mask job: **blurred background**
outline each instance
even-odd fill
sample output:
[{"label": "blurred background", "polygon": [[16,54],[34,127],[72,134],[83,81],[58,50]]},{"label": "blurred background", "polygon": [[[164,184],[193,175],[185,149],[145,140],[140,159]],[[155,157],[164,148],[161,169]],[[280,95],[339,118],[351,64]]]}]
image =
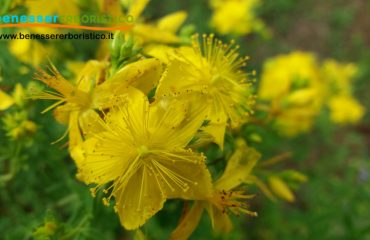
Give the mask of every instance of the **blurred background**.
[{"label": "blurred background", "polygon": [[[294,192],[295,202],[272,201],[253,187],[248,190],[257,195],[250,203],[250,209],[258,212],[258,217],[235,217],[234,230],[230,235],[213,235],[208,217],[204,215],[192,239],[255,239],[259,240],[322,239],[365,240],[370,238],[370,116],[368,110],[356,125],[337,126],[329,121],[329,111],[323,111],[315,120],[314,126],[309,132],[289,138],[283,137],[269,128],[256,127],[252,130],[262,138],[262,143],[252,142],[251,145],[260,151],[264,160],[286,151],[293,154],[288,160],[280,163],[280,168],[293,168],[306,175],[308,180]],[[26,102],[27,117],[37,125],[37,131],[29,125],[28,130],[34,134],[21,140],[9,140],[9,132],[12,124],[25,118],[21,113],[2,121],[0,137],[0,170],[1,174],[0,191],[0,239],[54,239],[132,239],[133,235],[124,231],[112,209],[102,205],[100,200],[91,198],[89,189],[75,179],[75,167],[62,143],[50,144],[64,133],[66,127],[56,124],[51,113],[39,114],[49,103],[40,102]],[[365,109],[370,109],[369,81],[370,77],[370,0],[300,0],[260,0],[253,9],[254,18],[258,19],[251,31],[224,33],[210,22],[215,10],[213,1],[201,0],[152,0],[142,14],[148,23],[172,12],[182,10],[187,12],[188,16],[183,29],[203,33],[215,32],[222,39],[227,41],[233,39],[241,46],[240,53],[252,57],[247,66],[249,70],[256,70],[258,87],[265,61],[278,55],[301,51],[313,53],[319,62],[329,59],[357,65],[358,69],[353,81],[353,94]],[[0,90],[13,93],[17,82],[27,89],[36,67],[30,62],[20,60],[12,50],[11,42],[0,40]],[[95,52],[98,42],[62,41],[57,47],[49,45],[48,55],[63,69],[67,69],[64,59],[71,61],[85,61],[96,57]],[[177,210],[183,206],[175,201],[168,201],[165,208],[141,230],[150,239],[165,239],[175,226],[180,215]],[[64,231],[63,238],[41,238],[42,233],[55,229],[50,222],[60,225],[59,231]],[[248,135],[249,128],[241,128],[241,135]],[[1,29],[2,33],[15,31],[10,29]],[[14,11],[23,12],[27,9],[22,7]],[[65,75],[72,74],[67,70],[61,70]],[[226,13],[223,21],[229,21]],[[5,113],[1,113],[0,118],[5,118]]]}]

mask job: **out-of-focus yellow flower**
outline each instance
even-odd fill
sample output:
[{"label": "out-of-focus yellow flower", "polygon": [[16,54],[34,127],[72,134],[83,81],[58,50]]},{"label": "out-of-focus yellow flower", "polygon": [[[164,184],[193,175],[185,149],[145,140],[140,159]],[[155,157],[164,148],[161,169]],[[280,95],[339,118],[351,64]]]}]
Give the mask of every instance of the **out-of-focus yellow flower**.
[{"label": "out-of-focus yellow flower", "polygon": [[330,117],[333,122],[343,125],[348,124],[354,124],[360,121],[363,116],[365,112],[365,108],[353,97],[353,77],[357,74],[358,70],[356,65],[351,63],[343,64],[331,59],[324,62],[322,68],[322,72],[323,78],[328,85],[326,90],[327,102],[330,112]]},{"label": "out-of-focus yellow flower", "polygon": [[264,25],[262,21],[257,17],[255,13],[255,9],[259,6],[261,0],[211,0],[210,3],[213,13],[211,21],[211,26],[214,27],[217,32],[224,35],[227,34],[244,35],[253,32],[262,32],[264,29]]},{"label": "out-of-focus yellow flower", "polygon": [[239,142],[237,149],[228,161],[226,168],[222,176],[214,183],[213,194],[211,198],[201,201],[196,201],[188,212],[182,217],[180,222],[176,229],[172,233],[170,239],[182,240],[188,239],[197,226],[204,209],[206,209],[211,219],[213,229],[219,232],[229,232],[232,228],[232,224],[228,214],[232,213],[238,216],[242,213],[254,216],[257,216],[257,213],[248,210],[248,205],[244,201],[253,197],[253,195],[247,195],[242,191],[235,189],[245,182],[256,163],[260,157],[260,154],[252,148],[247,147],[244,141]]},{"label": "out-of-focus yellow flower", "polygon": [[52,16],[57,15],[74,16],[78,16],[79,14],[78,0],[71,0],[67,1],[61,0],[25,0],[24,4],[27,8],[30,15],[40,16]]},{"label": "out-of-focus yellow flower", "polygon": [[111,191],[109,197],[102,200],[107,204],[113,195],[116,200],[115,208],[118,212],[122,225],[127,229],[136,229],[142,225],[162,208],[167,198],[204,199],[211,195],[211,178],[204,161],[205,157],[185,148],[202,124],[204,117],[198,112],[188,111],[177,105],[172,104],[165,108],[160,104],[150,105],[146,96],[138,90],[131,89],[124,105],[113,109],[105,118],[104,131],[88,139],[83,145],[85,159],[81,167],[81,173],[87,183],[97,184],[95,189],[104,188],[105,184],[113,182],[104,192]]},{"label": "out-of-focus yellow flower", "polygon": [[253,96],[251,93],[251,84],[246,73],[241,70],[248,58],[241,58],[237,52],[237,47],[224,44],[212,35],[208,36],[203,35],[203,42],[199,42],[197,34],[193,39],[192,47],[182,47],[176,50],[158,86],[156,93],[156,99],[167,98],[185,98],[194,97],[193,107],[206,106],[205,110],[207,115],[206,119],[211,121],[203,129],[214,137],[214,140],[222,149],[223,145],[225,128],[228,123],[234,128],[239,126],[248,119],[253,101]]},{"label": "out-of-focus yellow flower", "polygon": [[332,97],[329,101],[328,104],[330,111],[330,116],[331,120],[335,123],[342,124],[354,124],[360,121],[363,116],[365,112],[365,109],[357,100],[350,96],[342,95]]},{"label": "out-of-focus yellow flower", "polygon": [[279,131],[283,134],[289,136],[293,136],[299,133],[308,131],[312,126],[314,118],[320,112],[323,100],[324,87],[321,82],[318,65],[315,56],[309,53],[301,52],[297,51],[286,55],[281,55],[268,60],[264,65],[259,90],[259,97],[263,100],[271,101],[271,113],[274,114],[276,124]]},{"label": "out-of-focus yellow flower", "polygon": [[[62,123],[68,124],[69,138],[69,147],[71,151],[81,143],[83,139],[83,135],[88,135],[96,132],[100,130],[100,123],[101,119],[99,115],[96,111],[106,109],[111,107],[122,97],[126,94],[128,89],[133,86],[143,90],[147,93],[159,78],[162,71],[159,61],[154,59],[146,59],[128,65],[121,69],[110,79],[102,83],[105,79],[106,63],[95,61],[89,61],[81,71],[75,85],[65,79],[61,75],[55,67],[51,65],[51,74],[41,70],[36,78],[46,84],[58,92],[44,91],[40,93],[33,93],[33,98],[38,99],[49,99],[58,101],[43,112],[57,107],[54,112],[56,119]],[[80,160],[76,157],[74,157],[78,166]]]},{"label": "out-of-focus yellow flower", "polygon": [[[12,54],[21,61],[31,65],[35,67],[38,67],[47,57],[47,52],[45,47],[41,43],[36,40],[26,39],[15,39],[17,40],[12,40],[9,45],[9,49]],[[27,31],[22,31],[23,34],[29,34],[29,32]]]},{"label": "out-of-focus yellow flower", "polygon": [[7,114],[2,118],[3,126],[4,130],[6,131],[6,135],[12,139],[13,140],[19,140],[24,137],[29,136],[36,132],[37,127],[35,123],[29,120],[28,119],[27,113],[23,111],[12,113]]}]

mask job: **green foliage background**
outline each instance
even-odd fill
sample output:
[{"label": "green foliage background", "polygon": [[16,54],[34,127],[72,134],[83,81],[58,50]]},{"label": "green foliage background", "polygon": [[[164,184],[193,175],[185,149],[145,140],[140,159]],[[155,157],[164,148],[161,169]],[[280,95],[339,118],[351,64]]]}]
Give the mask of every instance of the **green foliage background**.
[{"label": "green foliage background", "polygon": [[[263,143],[254,145],[262,154],[264,159],[286,151],[294,152],[292,159],[282,165],[295,168],[306,174],[310,180],[296,191],[297,202],[290,204],[282,202],[273,203],[260,193],[251,201],[251,208],[260,214],[257,218],[238,218],[233,233],[224,237],[212,234],[208,217],[204,216],[192,239],[260,239],[264,240],[285,239],[370,239],[370,160],[369,156],[370,136],[370,124],[368,112],[359,126],[341,128],[331,125],[328,120],[328,113],[323,113],[317,121],[316,127],[311,133],[291,139],[281,138],[270,129],[255,129],[263,137]],[[125,232],[120,226],[118,218],[111,208],[104,207],[99,198],[92,198],[88,188],[75,179],[75,167],[62,143],[53,145],[49,143],[63,135],[65,127],[57,124],[50,113],[42,115],[40,113],[49,103],[40,101],[31,103],[28,107],[31,119],[36,122],[39,128],[32,140],[32,145],[22,142],[13,142],[6,137],[4,131],[0,131],[0,171],[2,175],[0,194],[0,239],[48,239],[45,233],[50,227],[47,223],[54,222],[57,234],[49,239],[140,239],[140,234]],[[256,69],[258,74],[265,59],[274,55],[297,50],[314,51],[320,59],[331,58],[346,62],[350,61],[359,65],[360,72],[355,87],[356,95],[365,106],[370,109],[369,81],[370,77],[370,21],[369,17],[370,1],[362,0],[329,0],[325,1],[313,0],[264,0],[259,10],[259,14],[271,31],[272,37],[267,39],[257,35],[251,35],[236,39],[241,46],[241,53],[251,56],[250,69]],[[175,10],[185,10],[189,13],[188,24],[194,24],[198,32],[210,32],[207,22],[211,14],[207,1],[193,0],[184,1],[162,0],[152,0],[144,15],[149,19],[156,19]],[[141,230],[148,239],[166,239],[169,233],[176,225],[182,205],[175,201],[168,201],[164,209]],[[3,85],[10,89],[18,82],[25,86],[31,81],[33,72],[26,74],[20,74],[21,63],[10,54],[5,41],[0,43],[0,75]],[[86,60],[92,58],[96,42],[71,42],[63,41],[59,48],[63,53],[61,58],[56,60],[58,67],[64,68],[63,58],[74,60]],[[217,158],[217,150],[212,148],[208,150],[209,162]],[[248,129],[243,129],[242,135],[248,135]],[[259,192],[252,187],[249,192]]]}]

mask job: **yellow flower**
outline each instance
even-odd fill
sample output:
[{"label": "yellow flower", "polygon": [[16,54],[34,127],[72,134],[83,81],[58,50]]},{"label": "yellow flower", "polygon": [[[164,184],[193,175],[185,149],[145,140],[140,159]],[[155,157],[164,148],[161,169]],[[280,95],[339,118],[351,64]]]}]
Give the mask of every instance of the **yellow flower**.
[{"label": "yellow flower", "polygon": [[354,124],[360,121],[363,116],[365,112],[365,109],[357,100],[350,96],[340,95],[342,96],[335,96],[330,99],[328,105],[329,105],[330,113],[330,117],[333,122],[340,124]]},{"label": "yellow flower", "polygon": [[339,63],[335,60],[329,59],[324,62],[321,70],[322,70],[323,79],[327,82],[327,89],[326,95],[328,99],[327,102],[330,112],[330,117],[333,122],[344,125],[345,124],[354,124],[360,121],[363,116],[365,112],[365,108],[352,96],[353,92],[353,79],[357,73],[358,69],[356,65],[351,63]]},{"label": "yellow flower", "polygon": [[[96,111],[106,109],[112,107],[120,97],[126,94],[129,87],[133,86],[137,87],[148,93],[159,78],[162,71],[159,61],[154,59],[146,59],[128,65],[121,69],[110,79],[100,84],[105,79],[106,63],[95,61],[89,61],[81,71],[75,85],[65,79],[61,75],[55,67],[51,65],[51,74],[41,70],[36,78],[58,92],[45,91],[41,93],[33,93],[33,98],[38,99],[45,99],[56,100],[57,102],[46,109],[44,112],[57,107],[54,113],[57,120],[69,126],[69,146],[70,150],[74,149],[78,144],[82,142],[83,135],[88,135],[100,131],[100,123],[101,119],[99,115]],[[79,157],[74,157],[78,166],[80,160],[75,159]]]},{"label": "yellow flower", "polygon": [[211,6],[214,12],[213,13],[211,21],[211,26],[214,27],[217,32],[224,35],[228,34],[243,35],[250,33],[253,31],[262,31],[264,27],[263,21],[259,20],[254,12],[260,3],[260,0],[210,0]]},{"label": "yellow flower", "polygon": [[190,96],[196,97],[193,103],[193,107],[206,106],[205,110],[210,124],[203,129],[214,137],[216,143],[222,148],[223,146],[225,128],[228,123],[233,127],[237,127],[248,119],[247,117],[251,112],[250,107],[253,102],[253,96],[251,93],[251,85],[247,78],[247,74],[241,70],[248,58],[241,58],[237,52],[238,47],[224,44],[212,35],[208,36],[203,35],[203,42],[200,43],[197,34],[193,39],[192,47],[182,47],[176,50],[158,86],[156,94],[157,99],[165,97],[173,98],[171,97],[187,98]]},{"label": "yellow flower", "polygon": [[320,75],[315,56],[309,53],[296,51],[286,55],[281,55],[274,58],[270,59],[264,64],[259,89],[259,95],[260,99],[267,101],[271,103],[271,113],[275,118],[275,124],[282,135],[293,136],[299,133],[308,131],[312,127],[314,119],[320,112],[324,96],[324,87],[320,80]]},{"label": "yellow flower", "polygon": [[185,148],[201,125],[204,117],[198,112],[192,112],[176,102],[164,108],[161,104],[149,105],[147,97],[138,90],[132,89],[129,93],[127,100],[123,106],[118,106],[107,115],[104,126],[104,131],[88,139],[83,146],[85,159],[81,167],[81,173],[87,183],[96,183],[98,188],[103,188],[107,183],[114,182],[104,192],[111,192],[108,198],[102,199],[107,204],[113,195],[116,200],[115,208],[118,212],[122,225],[127,229],[136,229],[142,225],[162,208],[166,198],[201,199],[206,199],[211,193],[211,180],[210,175],[204,163],[205,157]]},{"label": "yellow flower", "polygon": [[217,231],[228,232],[232,229],[232,224],[228,214],[232,213],[238,216],[242,213],[254,216],[257,216],[257,213],[248,210],[248,206],[243,200],[253,198],[253,195],[246,195],[243,191],[235,190],[236,188],[246,181],[251,171],[260,157],[260,154],[252,148],[247,147],[244,141],[239,140],[238,148],[231,157],[228,162],[225,170],[223,174],[214,184],[212,196],[206,200],[195,202],[190,210],[182,217],[180,222],[176,229],[172,233],[170,239],[177,240],[188,239],[197,226],[204,209],[206,209],[211,219],[213,229]]}]

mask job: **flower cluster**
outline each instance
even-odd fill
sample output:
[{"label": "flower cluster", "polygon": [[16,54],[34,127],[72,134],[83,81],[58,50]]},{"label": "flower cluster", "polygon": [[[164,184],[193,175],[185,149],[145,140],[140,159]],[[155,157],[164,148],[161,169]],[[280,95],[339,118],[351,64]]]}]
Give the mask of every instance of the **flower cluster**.
[{"label": "flower cluster", "polygon": [[[232,156],[222,178],[213,181],[206,164],[206,158],[202,152],[191,146],[191,142],[203,145],[213,141],[223,148],[225,131],[240,126],[248,120],[251,113],[254,98],[251,87],[251,79],[242,69],[246,64],[247,58],[240,57],[234,43],[225,44],[211,35],[203,35],[201,41],[198,35],[194,35],[191,45],[169,50],[168,62],[161,62],[157,59],[138,54],[133,62],[122,64],[112,70],[110,62],[90,61],[82,69],[74,82],[66,80],[52,63],[47,70],[40,69],[34,77],[54,90],[33,91],[31,97],[35,99],[48,99],[57,101],[43,112],[54,109],[54,116],[60,122],[68,125],[69,151],[77,166],[79,179],[87,184],[96,186],[90,189],[94,197],[100,190],[106,195],[103,199],[104,205],[110,205],[114,197],[114,208],[118,215],[123,226],[127,229],[135,229],[141,226],[161,209],[167,199],[195,200],[194,209],[201,201],[215,207],[218,217],[211,213],[216,228],[230,231],[230,220],[225,220],[226,212],[256,214],[249,210],[244,200],[252,197],[236,187],[245,182],[253,166],[259,157],[258,153],[246,146],[243,154]],[[131,48],[126,53],[132,53],[134,46],[119,33],[113,44],[112,51]],[[122,54],[112,55],[122,59]],[[192,232],[186,227],[189,236]]]},{"label": "flower cluster", "polygon": [[334,60],[326,60],[321,65],[313,53],[296,51],[289,54],[281,55],[270,59],[266,61],[263,68],[259,90],[259,98],[269,103],[269,112],[274,123],[279,132],[288,136],[293,136],[303,132],[307,132],[312,128],[315,119],[326,106],[330,109],[330,119],[335,123],[342,124],[353,124],[358,122],[364,114],[364,108],[353,96],[352,82],[357,70],[355,64],[347,64],[339,63]]}]

